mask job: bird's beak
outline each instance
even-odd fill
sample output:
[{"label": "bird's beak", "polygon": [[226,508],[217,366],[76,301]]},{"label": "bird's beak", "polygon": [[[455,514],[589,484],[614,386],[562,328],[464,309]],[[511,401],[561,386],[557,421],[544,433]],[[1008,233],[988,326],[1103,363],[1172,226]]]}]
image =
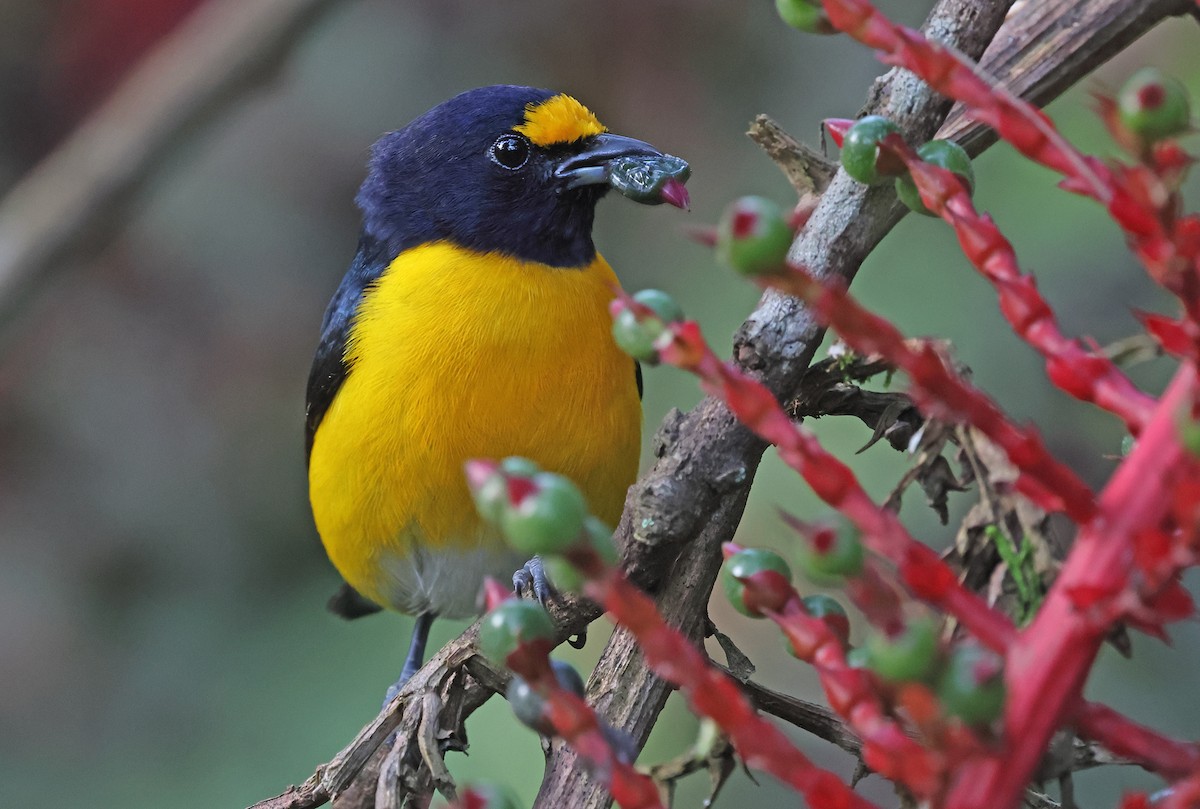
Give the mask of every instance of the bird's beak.
[{"label": "bird's beak", "polygon": [[584,148],[562,159],[555,169],[555,176],[564,181],[566,188],[573,189],[588,185],[610,185],[636,201],[650,204],[666,202],[681,208],[688,208],[689,200],[684,184],[690,174],[686,161],[663,153],[648,143],[636,139],[609,133],[602,133],[588,139]]}]

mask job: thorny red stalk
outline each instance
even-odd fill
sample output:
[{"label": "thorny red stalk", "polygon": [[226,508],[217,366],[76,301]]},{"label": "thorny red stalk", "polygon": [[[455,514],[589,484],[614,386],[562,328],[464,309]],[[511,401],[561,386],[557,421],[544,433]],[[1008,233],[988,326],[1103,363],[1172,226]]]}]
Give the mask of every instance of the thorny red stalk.
[{"label": "thorny red stalk", "polygon": [[893,512],[875,505],[849,468],[822,447],[810,430],[793,423],[767,387],[717,358],[703,338],[696,322],[689,321],[670,325],[673,340],[659,351],[663,361],[698,375],[706,391],[724,400],[738,419],[765,440],[775,445],[782,460],[802,475],[820,498],[843,514],[862,532],[866,547],[895,564],[903,583],[915,596],[955,616],[984,644],[1003,653],[1014,632],[1011,622],[987,606],[979,596],[961,586],[954,573],[930,548],[914,539]]},{"label": "thorny red stalk", "polygon": [[820,282],[801,268],[785,266],[778,275],[762,277],[762,283],[806,301],[820,320],[833,328],[850,347],[863,354],[880,356],[909,375],[912,385],[912,395],[925,415],[957,423],[972,424],[1003,449],[1020,472],[1016,485],[1021,492],[1048,511],[1063,511],[1076,522],[1087,522],[1095,513],[1094,495],[1078,476],[1053,456],[1035,430],[1015,426],[990,399],[950,370],[934,345],[927,341],[907,341],[894,325],[862,307],[840,286]]},{"label": "thorny red stalk", "polygon": [[[884,777],[904,785],[919,798],[928,799],[942,788],[951,763],[940,751],[928,749],[915,739],[909,737],[902,726],[890,716],[873,677],[867,670],[848,666],[842,641],[827,622],[808,613],[796,590],[777,571],[765,570],[741,580],[745,589],[744,600],[776,623],[785,634],[795,656],[814,666],[830,705],[863,740],[862,756],[865,764]],[[723,548],[727,557],[742,549],[730,543]]]},{"label": "thorny red stalk", "polygon": [[776,726],[759,715],[732,678],[712,667],[706,655],[681,634],[666,623],[650,598],[630,583],[618,568],[606,568],[595,553],[589,549],[568,556],[590,578],[584,592],[606,609],[613,620],[633,634],[641,647],[648,667],[659,676],[677,685],[685,695],[696,712],[715,721],[729,737],[747,766],[766,771],[800,792],[812,809],[874,809],[874,804],[861,797],[834,774],[815,765],[804,756]]},{"label": "thorny red stalk", "polygon": [[[525,679],[546,703],[544,717],[554,729],[591,768],[592,774],[606,785],[614,801],[624,809],[664,809],[658,790],[652,779],[638,772],[619,755],[603,732],[600,720],[593,709],[582,698],[562,687],[550,667],[549,654],[553,645],[545,641],[535,641],[522,644],[504,660],[508,668]],[[489,609],[513,595],[491,579],[484,584]]]},{"label": "thorny red stalk", "polygon": [[823,0],[824,9],[834,27],[880,52],[880,60],[909,69],[942,94],[964,104],[972,117],[994,128],[1002,138],[1027,157],[1066,176],[1062,187],[1100,202],[1125,233],[1131,247],[1154,279],[1180,298],[1193,323],[1200,323],[1200,216],[1177,216],[1177,201],[1172,194],[1162,195],[1158,184],[1144,172],[1122,168],[1112,170],[1096,157],[1083,155],[1062,136],[1044,113],[978,74],[976,67],[960,54],[936,42],[930,42],[917,31],[891,22],[866,0]]},{"label": "thorny red stalk", "polygon": [[954,228],[965,257],[996,287],[1001,310],[1014,332],[1046,357],[1047,377],[1058,387],[1078,399],[1093,403],[1119,416],[1133,435],[1138,435],[1153,408],[1154,399],[1139,390],[1111,360],[1065,337],[1059,329],[1053,311],[1038,291],[1033,276],[1021,274],[1013,248],[990,217],[975,210],[965,185],[953,173],[923,162],[899,135],[892,135],[879,144],[904,161],[927,207]]},{"label": "thorny red stalk", "polygon": [[1195,368],[1186,364],[1180,368],[1133,451],[1116,472],[1099,500],[1102,517],[1083,527],[1062,570],[1033,621],[1010,646],[1005,673],[1008,694],[1005,713],[1006,747],[1000,754],[965,766],[947,805],[955,809],[981,805],[980,800],[998,807],[1013,806],[1035,771],[1050,737],[1069,717],[1100,646],[1114,620],[1121,616],[1114,602],[1131,587],[1129,557],[1138,533],[1163,521],[1170,506],[1174,481],[1195,461],[1178,442],[1176,420],[1181,409],[1195,401],[1198,389]]}]

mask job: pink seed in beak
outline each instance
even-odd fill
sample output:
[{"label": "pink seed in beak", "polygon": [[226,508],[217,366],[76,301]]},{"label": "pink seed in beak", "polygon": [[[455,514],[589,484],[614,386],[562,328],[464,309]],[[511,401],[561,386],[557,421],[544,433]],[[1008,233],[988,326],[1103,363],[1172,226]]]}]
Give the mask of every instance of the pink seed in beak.
[{"label": "pink seed in beak", "polygon": [[678,208],[685,210],[690,210],[690,195],[685,186],[682,182],[674,178],[670,178],[665,182],[660,190],[660,195],[662,200]]}]

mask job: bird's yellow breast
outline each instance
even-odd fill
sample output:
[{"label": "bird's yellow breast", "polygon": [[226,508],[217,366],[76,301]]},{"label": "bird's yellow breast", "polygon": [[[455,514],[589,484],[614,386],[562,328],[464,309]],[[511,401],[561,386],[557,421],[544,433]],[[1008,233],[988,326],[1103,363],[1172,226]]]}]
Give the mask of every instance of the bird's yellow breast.
[{"label": "bird's yellow breast", "polygon": [[586,268],[564,269],[493,254],[481,254],[439,241],[403,252],[364,294],[348,337],[345,358],[350,370],[315,434],[309,465],[310,496],[317,527],[331,560],[350,584],[372,600],[407,611],[428,608],[403,566],[429,551],[453,560],[499,542],[477,516],[462,474],[468,458],[523,455],[578,482],[595,513],[612,524],[619,517],[626,490],[636,475],[641,419],[633,362],[613,345],[607,308],[618,280],[599,254]]}]

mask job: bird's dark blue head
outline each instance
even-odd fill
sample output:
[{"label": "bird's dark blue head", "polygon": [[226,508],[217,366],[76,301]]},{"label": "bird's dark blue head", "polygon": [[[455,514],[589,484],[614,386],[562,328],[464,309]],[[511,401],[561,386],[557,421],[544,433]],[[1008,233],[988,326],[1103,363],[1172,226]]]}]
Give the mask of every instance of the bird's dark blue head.
[{"label": "bird's dark blue head", "polygon": [[385,135],[374,145],[367,175],[356,199],[364,215],[364,236],[375,242],[391,259],[409,247],[430,241],[447,240],[473,250],[502,253],[559,267],[583,266],[595,256],[591,235],[595,204],[609,188],[605,165],[618,157],[660,154],[646,143],[608,133],[591,112],[572,97],[542,89],[502,85],[467,91],[437,106],[398,131]]}]

